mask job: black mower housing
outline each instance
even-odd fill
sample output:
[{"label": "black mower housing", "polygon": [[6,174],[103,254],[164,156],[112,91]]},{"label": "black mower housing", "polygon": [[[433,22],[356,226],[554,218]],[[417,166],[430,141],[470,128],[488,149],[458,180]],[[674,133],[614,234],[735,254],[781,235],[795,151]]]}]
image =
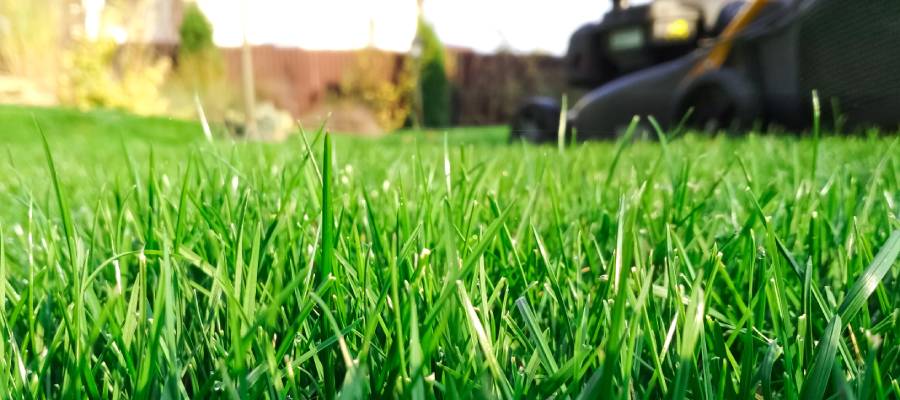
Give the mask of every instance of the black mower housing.
[{"label": "black mower housing", "polygon": [[[854,129],[871,126],[894,129],[900,125],[900,0],[796,0],[775,2],[733,41],[733,47],[723,67],[696,76],[692,74],[698,63],[706,59],[712,46],[703,46],[681,57],[617,78],[587,93],[567,112],[568,128],[576,130],[579,139],[611,138],[623,132],[634,116],[653,116],[667,129],[684,120],[693,127],[709,129],[744,128],[755,122],[779,125],[789,129],[804,130],[812,121],[812,93],[816,91],[822,105],[823,121],[841,124],[840,128]],[[549,125],[545,122],[541,133],[532,132],[521,136],[541,140],[555,138],[559,123]],[[560,113],[559,106],[549,107],[545,101],[543,115]],[[521,119],[521,114],[513,124],[513,137]]]},{"label": "black mower housing", "polygon": [[584,25],[572,35],[565,61],[570,85],[583,88],[594,88],[627,74],[678,58],[696,49],[701,38],[709,37],[716,29],[715,22],[707,23],[710,18],[704,18],[704,12],[720,13],[724,0],[704,0],[705,7],[701,7],[696,0],[658,0],[652,3],[628,7],[619,2],[597,23]]}]

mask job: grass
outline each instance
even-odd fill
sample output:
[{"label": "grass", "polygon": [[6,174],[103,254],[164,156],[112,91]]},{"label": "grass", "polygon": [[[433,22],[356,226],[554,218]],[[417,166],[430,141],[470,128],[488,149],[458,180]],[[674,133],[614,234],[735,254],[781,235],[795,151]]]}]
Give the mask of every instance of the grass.
[{"label": "grass", "polygon": [[880,399],[900,397],[900,267],[900,147],[894,137],[782,137],[754,134],[740,138],[685,135],[654,141],[582,144],[557,148],[505,143],[501,128],[459,130],[449,134],[405,133],[378,140],[327,136],[312,132],[280,144],[205,142],[198,125],[175,121],[139,119],[116,113],[0,108],[2,147],[0,189],[0,392],[12,398],[470,398],[834,398]]}]

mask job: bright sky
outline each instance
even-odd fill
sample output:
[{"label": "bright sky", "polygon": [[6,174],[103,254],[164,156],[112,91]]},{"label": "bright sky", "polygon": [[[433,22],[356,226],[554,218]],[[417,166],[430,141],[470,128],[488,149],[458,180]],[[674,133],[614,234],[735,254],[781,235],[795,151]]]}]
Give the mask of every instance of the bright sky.
[{"label": "bright sky", "polygon": [[[408,50],[415,34],[416,0],[245,0],[247,5],[248,40],[254,44],[272,44],[289,47],[340,50],[362,48],[368,43],[370,26],[374,26],[374,40],[377,47],[388,50],[403,51]],[[609,0],[425,0],[425,15],[446,45],[471,48],[481,52],[492,52],[504,46],[523,53],[535,51],[560,54],[565,52],[570,34],[583,23],[599,20],[609,6]],[[239,46],[242,41],[242,13],[241,0],[196,0],[214,25],[215,42],[222,46]]]}]

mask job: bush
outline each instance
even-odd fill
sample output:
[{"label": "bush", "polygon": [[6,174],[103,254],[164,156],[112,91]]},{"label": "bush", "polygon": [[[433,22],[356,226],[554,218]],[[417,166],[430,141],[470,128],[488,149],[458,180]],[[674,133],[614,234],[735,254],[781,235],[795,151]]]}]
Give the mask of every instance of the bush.
[{"label": "bush", "polygon": [[385,131],[392,131],[403,127],[411,113],[415,83],[411,60],[404,58],[399,60],[400,66],[391,61],[395,59],[372,49],[366,49],[357,53],[355,62],[346,73],[341,83],[341,95],[352,99],[368,109],[374,114],[380,128]]},{"label": "bush", "polygon": [[199,96],[207,113],[212,118],[219,118],[224,116],[225,111],[232,101],[233,92],[228,85],[225,78],[225,64],[220,52],[213,42],[213,29],[210,22],[196,4],[189,4],[186,9],[179,29],[180,43],[178,54],[178,62],[175,80],[176,90],[182,95],[173,97],[184,99],[184,110],[190,110],[186,113],[177,113],[192,115],[195,111],[193,104],[194,93]]},{"label": "bush", "polygon": [[197,5],[194,2],[185,9],[182,22],[179,29],[180,41],[180,51],[182,55],[187,54],[195,54],[204,52],[215,48],[213,41],[213,32],[212,25]]},{"label": "bush", "polygon": [[[483,125],[508,123],[525,99],[534,96],[545,96],[559,99],[566,90],[564,67],[563,61],[554,57],[534,54],[528,55],[519,55],[506,51],[502,51],[495,54],[488,55],[469,52],[456,54],[456,60],[467,67],[457,73],[450,73],[454,90],[453,104],[454,122],[463,125]],[[569,91],[570,98],[577,98],[578,93]]]},{"label": "bush", "polygon": [[62,50],[65,36],[64,27],[64,3],[60,0],[2,0],[0,4],[0,74],[9,75],[27,81],[39,91],[49,93],[55,93],[60,67]]},{"label": "bush", "polygon": [[75,44],[74,48],[65,54],[63,63],[65,71],[59,87],[59,97],[62,103],[82,108],[91,108],[98,107],[119,109],[145,115],[165,113],[167,106],[167,102],[160,90],[166,78],[170,65],[167,59],[155,59],[149,51],[139,46],[127,47],[120,47],[110,39],[102,39],[95,41],[82,41]]},{"label": "bush", "polygon": [[445,54],[445,49],[431,26],[422,19],[419,19],[417,37],[420,52],[418,78],[421,97],[421,111],[422,123],[427,127],[444,127],[450,125],[450,86],[447,76]]}]

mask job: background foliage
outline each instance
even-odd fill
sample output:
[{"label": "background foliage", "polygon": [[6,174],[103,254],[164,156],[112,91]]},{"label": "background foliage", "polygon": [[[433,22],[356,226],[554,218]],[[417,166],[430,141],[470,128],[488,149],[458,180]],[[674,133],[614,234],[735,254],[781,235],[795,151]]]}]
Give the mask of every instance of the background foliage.
[{"label": "background foliage", "polygon": [[370,48],[357,52],[355,63],[348,69],[341,83],[340,92],[340,97],[360,103],[365,107],[372,111],[380,127],[387,132],[392,132],[405,126],[412,113],[415,88],[415,82],[414,61],[408,57],[384,57],[376,50]]},{"label": "background foliage", "polygon": [[226,111],[236,103],[236,90],[227,80],[225,64],[222,54],[213,41],[213,27],[196,3],[191,3],[186,6],[182,22],[179,28],[180,43],[178,48],[177,65],[169,94],[172,98],[173,104],[172,111],[177,114],[184,114],[188,116],[195,116],[194,95],[198,96],[208,117],[214,120],[220,120],[226,115]]},{"label": "background foliage", "polygon": [[59,92],[59,97],[62,103],[84,109],[99,107],[125,110],[143,115],[160,114],[167,110],[169,104],[161,90],[171,66],[168,60],[154,57],[148,50],[140,46],[121,47],[109,38],[93,41],[80,41],[66,54],[63,65],[65,72],[62,77]]},{"label": "background foliage", "polygon": [[62,50],[68,32],[64,31],[65,11],[62,0],[31,0],[27,1],[0,1],[0,74],[6,74],[31,81],[39,90],[49,93],[55,93],[57,85],[57,78],[60,68]]},{"label": "background foliage", "polygon": [[418,25],[417,37],[418,57],[418,83],[421,99],[421,123],[427,127],[445,127],[449,125],[451,114],[450,102],[451,88],[447,76],[445,49],[433,28],[427,22],[420,18]]}]

